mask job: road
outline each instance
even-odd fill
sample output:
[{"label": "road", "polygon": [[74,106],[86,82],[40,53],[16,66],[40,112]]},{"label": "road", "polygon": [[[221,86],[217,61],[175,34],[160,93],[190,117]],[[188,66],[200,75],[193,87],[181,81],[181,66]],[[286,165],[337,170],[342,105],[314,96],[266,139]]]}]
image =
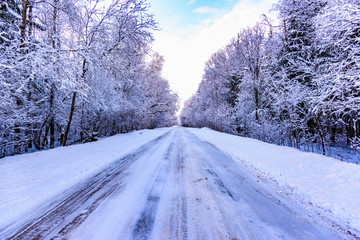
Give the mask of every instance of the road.
[{"label": "road", "polygon": [[246,172],[228,156],[206,142],[202,141],[183,128],[175,128],[132,153],[116,161],[99,173],[75,186],[52,201],[44,204],[42,208],[34,210],[34,214],[18,221],[0,230],[0,234],[6,239],[148,239],[268,239],[327,239],[348,239],[350,236],[343,236],[328,226],[319,218],[312,216],[300,206],[278,194],[271,188],[258,181],[256,177]]}]

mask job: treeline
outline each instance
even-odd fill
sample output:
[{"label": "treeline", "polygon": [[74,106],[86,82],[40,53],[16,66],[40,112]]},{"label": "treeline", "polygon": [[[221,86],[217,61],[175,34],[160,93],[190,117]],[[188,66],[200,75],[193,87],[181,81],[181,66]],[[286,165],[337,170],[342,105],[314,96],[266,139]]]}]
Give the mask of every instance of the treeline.
[{"label": "treeline", "polygon": [[153,53],[152,60],[147,60],[151,51],[150,45],[153,40],[152,32],[158,28],[153,16],[148,10],[148,4],[143,0],[115,0],[111,1],[93,0],[46,0],[42,1],[26,0],[0,1],[0,157],[42,149],[96,140],[100,136],[106,136],[130,131],[135,129],[150,128],[173,125],[176,121],[175,113],[177,109],[178,96],[171,92],[168,83],[161,76],[163,57]]},{"label": "treeline", "polygon": [[182,125],[196,127],[207,127],[217,130],[263,140],[268,142],[299,147],[303,144],[313,143],[321,145],[324,154],[328,145],[337,144],[346,144],[356,148],[360,146],[360,7],[358,0],[280,0],[275,7],[279,14],[277,27],[264,14],[261,21],[253,27],[244,29],[224,48],[213,54],[206,64],[202,81],[196,94],[186,102],[181,115]]}]

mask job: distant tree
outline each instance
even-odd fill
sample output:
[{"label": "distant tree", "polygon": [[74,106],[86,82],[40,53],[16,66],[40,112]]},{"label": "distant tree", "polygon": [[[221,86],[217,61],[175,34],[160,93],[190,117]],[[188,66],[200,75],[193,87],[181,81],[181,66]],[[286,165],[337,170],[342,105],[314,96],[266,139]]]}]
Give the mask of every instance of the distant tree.
[{"label": "distant tree", "polygon": [[152,61],[148,65],[147,69],[147,73],[145,85],[146,97],[146,110],[145,115],[146,123],[147,127],[152,128],[163,126],[170,126],[175,125],[177,121],[175,117],[176,112],[178,109],[177,102],[178,104],[178,96],[171,92],[168,82],[161,77],[162,66],[163,67],[164,58],[157,53],[153,55]]}]

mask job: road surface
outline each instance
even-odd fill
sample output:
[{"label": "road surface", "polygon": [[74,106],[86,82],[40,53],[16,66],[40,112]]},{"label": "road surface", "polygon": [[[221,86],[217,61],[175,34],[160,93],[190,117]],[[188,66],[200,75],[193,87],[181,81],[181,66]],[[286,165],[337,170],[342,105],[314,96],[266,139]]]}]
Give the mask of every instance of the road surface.
[{"label": "road surface", "polygon": [[114,162],[102,171],[45,204],[39,209],[34,209],[34,213],[7,226],[0,230],[0,235],[5,239],[154,239],[263,239],[305,239],[309,240],[350,239],[351,236],[344,236],[327,225],[319,218],[309,215],[307,211],[259,182],[256,178],[244,170],[229,157],[208,143],[201,140],[183,128],[175,128],[132,153]]}]

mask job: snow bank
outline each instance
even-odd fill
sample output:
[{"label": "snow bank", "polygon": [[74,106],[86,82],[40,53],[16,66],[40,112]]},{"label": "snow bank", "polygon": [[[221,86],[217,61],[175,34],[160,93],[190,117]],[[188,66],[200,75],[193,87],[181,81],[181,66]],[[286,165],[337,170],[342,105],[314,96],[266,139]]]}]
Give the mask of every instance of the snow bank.
[{"label": "snow bank", "polygon": [[22,155],[0,159],[0,227],[13,221],[18,217],[31,209],[35,208],[50,199],[70,188],[74,185],[96,173],[109,164],[143,145],[170,130],[169,128],[164,128],[155,130],[143,130],[102,139],[97,142],[58,148],[51,150]]},{"label": "snow bank", "polygon": [[327,211],[343,221],[353,228],[360,230],[360,166],[349,163],[345,163],[335,159],[312,153],[305,153],[293,148],[269,144],[257,140],[225,134],[204,128],[202,129],[187,129],[192,133],[199,137],[199,138],[212,144],[224,152],[228,153],[234,160],[250,166],[265,177],[273,180],[277,182],[281,188],[285,188],[292,193],[300,197],[302,201],[315,205]]}]

